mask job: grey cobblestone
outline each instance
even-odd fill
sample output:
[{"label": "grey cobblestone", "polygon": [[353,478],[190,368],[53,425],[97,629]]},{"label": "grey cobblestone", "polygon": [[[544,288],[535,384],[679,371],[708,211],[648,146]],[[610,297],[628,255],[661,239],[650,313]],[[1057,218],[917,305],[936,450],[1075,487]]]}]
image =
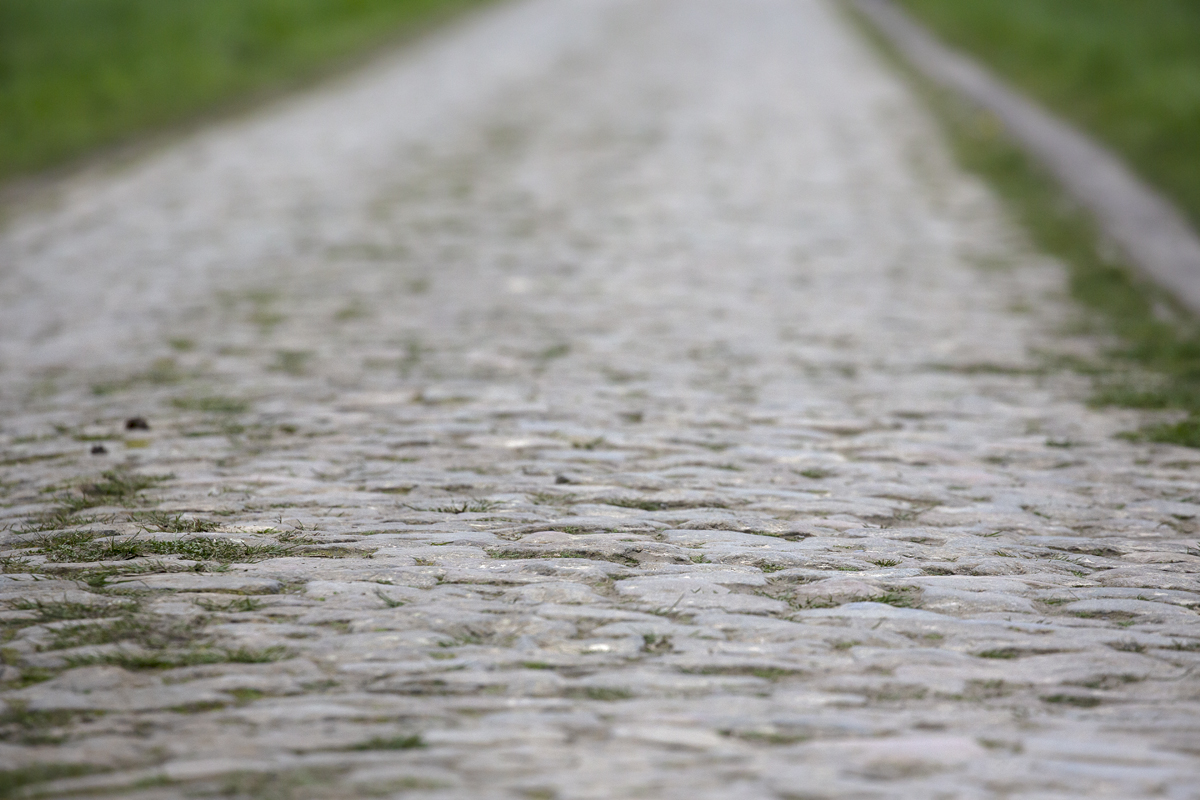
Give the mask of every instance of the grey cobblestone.
[{"label": "grey cobblestone", "polygon": [[535,0],[497,8],[338,85],[202,133],[114,174],[79,178],[46,207],[12,218],[0,238],[4,422],[0,482],[5,523],[3,765],[80,764],[96,771],[49,784],[48,793],[154,799],[199,796],[504,798],[1195,797],[1200,769],[1200,649],[1196,458],[1189,450],[1113,438],[1139,421],[1131,412],[1089,409],[1083,379],[1048,367],[1054,354],[1088,353],[1104,342],[1075,331],[1059,266],[1026,247],[985,188],[953,166],[932,122],[830,5],[812,0]]}]

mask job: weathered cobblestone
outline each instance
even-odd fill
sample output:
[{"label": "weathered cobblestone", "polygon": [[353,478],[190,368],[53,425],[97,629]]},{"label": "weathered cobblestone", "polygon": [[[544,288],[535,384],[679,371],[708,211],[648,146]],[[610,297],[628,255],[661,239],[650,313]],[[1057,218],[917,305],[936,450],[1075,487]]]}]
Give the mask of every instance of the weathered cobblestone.
[{"label": "weathered cobblestone", "polygon": [[98,771],[52,784],[48,792],[163,799],[189,796],[482,798],[1195,797],[1200,776],[1200,586],[1194,453],[1113,438],[1138,423],[1131,412],[1088,409],[1083,380],[1052,368],[1054,354],[1087,352],[1101,343],[1072,331],[1060,267],[1025,247],[985,188],[952,166],[932,122],[831,6],[814,0],[534,0],[495,10],[339,85],[202,133],[113,174],[78,178],[48,207],[13,218],[0,238],[4,423],[0,492],[6,524],[3,764],[86,764]]}]

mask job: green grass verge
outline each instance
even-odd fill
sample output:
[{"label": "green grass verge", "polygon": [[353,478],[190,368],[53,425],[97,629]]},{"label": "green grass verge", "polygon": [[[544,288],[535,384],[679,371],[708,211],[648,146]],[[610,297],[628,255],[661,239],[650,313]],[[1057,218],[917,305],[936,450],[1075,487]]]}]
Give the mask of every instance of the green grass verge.
[{"label": "green grass verge", "polygon": [[55,164],[150,128],[188,119],[239,98],[282,87],[313,77],[337,62],[411,32],[440,17],[479,4],[486,0],[0,0],[0,180]]},{"label": "green grass verge", "polygon": [[899,0],[907,8],[945,40],[976,55],[1005,78],[1108,143],[1151,182],[1159,186],[1183,208],[1195,225],[1200,226],[1200,4],[1193,0]]},{"label": "green grass verge", "polygon": [[[986,179],[1005,202],[1010,214],[1024,227],[1037,247],[1059,258],[1068,268],[1071,295],[1093,312],[1088,318],[1115,336],[1118,343],[1102,362],[1071,365],[1092,374],[1096,383],[1094,404],[1185,411],[1188,417],[1177,424],[1149,426],[1130,437],[1200,447],[1200,331],[1196,319],[1179,308],[1164,292],[1144,280],[1103,247],[1092,218],[1064,194],[1053,178],[1030,158],[989,113],[931,83],[916,72],[864,23],[862,28],[904,72],[943,126],[960,165]],[[1001,8],[1027,9],[1040,4],[1056,9],[1084,7],[1070,0],[1004,0],[1004,4],[987,0],[903,0],[909,6],[942,10],[947,18],[958,18],[949,10],[951,1],[981,13],[986,9],[998,16]],[[1107,9],[1114,4],[1107,0],[1092,0],[1091,8]],[[1146,8],[1181,4],[1148,0]],[[1200,169],[1200,149],[1195,154]],[[1199,39],[1194,50],[1200,56]]]}]

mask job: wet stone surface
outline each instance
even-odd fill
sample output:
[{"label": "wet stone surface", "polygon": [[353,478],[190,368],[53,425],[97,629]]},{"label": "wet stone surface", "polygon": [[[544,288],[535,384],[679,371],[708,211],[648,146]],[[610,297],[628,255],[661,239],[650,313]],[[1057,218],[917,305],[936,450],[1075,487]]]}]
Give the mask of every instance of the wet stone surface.
[{"label": "wet stone surface", "polygon": [[1115,438],[1140,423],[1133,412],[1089,409],[1085,379],[1052,367],[1058,355],[1093,353],[1105,343],[1076,333],[1059,266],[1026,248],[984,186],[954,167],[931,119],[832,6],[807,0],[537,0],[496,8],[337,85],[199,134],[139,163],[72,181],[54,201],[12,217],[0,237],[0,340],[3,683],[0,764],[50,796],[540,798],[1194,797],[1200,770],[1198,454]]}]

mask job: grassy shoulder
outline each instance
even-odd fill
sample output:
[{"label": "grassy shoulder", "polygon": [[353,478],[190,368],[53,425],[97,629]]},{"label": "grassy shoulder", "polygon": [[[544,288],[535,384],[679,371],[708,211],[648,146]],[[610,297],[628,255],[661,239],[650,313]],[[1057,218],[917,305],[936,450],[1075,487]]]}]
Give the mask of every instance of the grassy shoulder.
[{"label": "grassy shoulder", "polygon": [[[1067,266],[1072,295],[1092,312],[1091,319],[1116,334],[1117,345],[1101,363],[1070,365],[1095,377],[1094,404],[1187,412],[1179,423],[1151,426],[1129,435],[1134,438],[1200,447],[1200,322],[1179,308],[1163,291],[1144,280],[1105,248],[1090,216],[1064,194],[1053,178],[1030,158],[989,113],[926,80],[916,72],[864,23],[863,29],[904,72],[943,126],[960,165],[986,178],[1038,248],[1059,258]],[[1072,0],[947,0],[904,0],[908,4],[946,7],[961,2],[963,8],[1022,8],[1043,3],[1048,7],[1083,7]],[[1096,7],[1109,7],[1109,0],[1088,0]],[[1172,5],[1151,0],[1146,5]]]},{"label": "grassy shoulder", "polygon": [[153,128],[183,121],[234,101],[311,78],[339,62],[486,0],[0,0],[0,180],[48,167]]},{"label": "grassy shoulder", "polygon": [[1196,226],[1200,226],[1200,4],[1193,0],[929,0],[899,0],[902,4],[946,41],[974,54],[1005,78],[1109,144],[1149,181],[1173,198]]}]

